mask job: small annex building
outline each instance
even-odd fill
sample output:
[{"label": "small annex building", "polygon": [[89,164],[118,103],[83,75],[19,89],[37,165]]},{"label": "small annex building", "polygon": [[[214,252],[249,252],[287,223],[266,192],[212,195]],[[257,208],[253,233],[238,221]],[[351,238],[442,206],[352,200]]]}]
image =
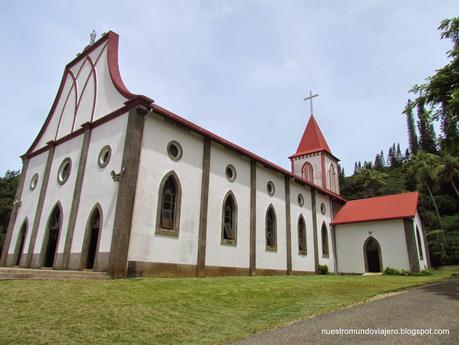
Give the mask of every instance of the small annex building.
[{"label": "small annex building", "polygon": [[290,156],[291,170],[285,169],[215,134],[160,106],[151,98],[130,92],[122,80],[118,65],[118,35],[110,31],[87,47],[67,64],[55,99],[41,129],[22,159],[23,167],[0,260],[0,266],[109,272],[112,277],[307,274],[317,273],[319,265],[327,265],[331,272],[356,273],[381,270],[388,266],[416,271],[429,266],[424,228],[416,211],[418,194],[414,193],[347,202],[339,193],[338,158],[334,156],[312,114],[295,153]]},{"label": "small annex building", "polygon": [[332,222],[335,230],[336,238],[337,272],[342,273],[352,273],[379,272],[388,267],[407,270],[416,272],[430,268],[429,255],[426,243],[425,232],[417,209],[419,196],[418,192],[406,193],[349,201],[340,209]]}]

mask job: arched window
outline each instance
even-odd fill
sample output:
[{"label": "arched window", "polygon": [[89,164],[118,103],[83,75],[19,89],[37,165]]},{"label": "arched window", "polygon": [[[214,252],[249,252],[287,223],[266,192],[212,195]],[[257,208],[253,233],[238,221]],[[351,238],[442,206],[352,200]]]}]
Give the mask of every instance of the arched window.
[{"label": "arched window", "polygon": [[421,244],[420,234],[418,226],[416,224],[416,232],[418,248],[420,259],[423,260],[423,252]]},{"label": "arched window", "polygon": [[172,171],[164,177],[160,185],[158,205],[156,233],[168,235],[178,236],[180,215],[181,193],[181,187],[177,175]]},{"label": "arched window", "polygon": [[307,162],[303,165],[302,170],[302,177],[310,182],[314,183],[313,169],[312,165],[308,162]]},{"label": "arched window", "polygon": [[28,223],[27,219],[25,219],[19,231],[16,243],[16,245],[14,257],[14,265],[18,266],[20,265],[20,261],[23,253],[25,240],[27,232],[28,224]]},{"label": "arched window", "polygon": [[266,215],[265,232],[266,230],[266,249],[269,250],[276,251],[277,249],[277,226],[276,215],[274,209],[272,205],[270,205],[267,210]]},{"label": "arched window", "polygon": [[324,222],[322,225],[321,233],[322,243],[322,256],[325,257],[329,257],[329,252],[328,235],[328,231],[327,227]]},{"label": "arched window", "polygon": [[331,164],[329,168],[329,189],[334,192],[336,192],[336,174],[334,166]]},{"label": "arched window", "polygon": [[300,255],[306,255],[307,253],[306,231],[306,228],[304,219],[302,215],[301,214],[298,220],[298,250]]},{"label": "arched window", "polygon": [[223,202],[222,219],[222,238],[221,243],[223,244],[236,245],[237,233],[237,206],[235,198],[232,192],[230,190],[225,197]]}]

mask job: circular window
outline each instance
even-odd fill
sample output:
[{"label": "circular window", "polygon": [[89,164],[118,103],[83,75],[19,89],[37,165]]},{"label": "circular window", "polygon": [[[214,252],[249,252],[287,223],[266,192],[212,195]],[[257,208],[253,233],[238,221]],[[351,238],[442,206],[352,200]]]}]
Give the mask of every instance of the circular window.
[{"label": "circular window", "polygon": [[105,168],[108,164],[110,160],[111,156],[111,148],[108,144],[101,149],[101,150],[98,157],[98,164],[100,168]]},{"label": "circular window", "polygon": [[61,164],[58,173],[58,183],[62,185],[63,184],[67,181],[70,175],[71,169],[71,160],[70,158],[66,158]]},{"label": "circular window", "polygon": [[167,151],[170,158],[173,160],[177,161],[181,159],[182,155],[182,149],[181,145],[178,142],[174,141],[170,141],[167,147]]},{"label": "circular window", "polygon": [[302,194],[300,192],[298,195],[298,204],[301,206],[305,205],[304,204],[304,198]]},{"label": "circular window", "polygon": [[320,208],[322,214],[325,215],[326,211],[326,207],[324,203],[321,203]]},{"label": "circular window", "polygon": [[267,190],[268,194],[272,196],[273,194],[274,196],[275,191],[275,187],[273,182],[271,181],[270,180],[267,184]]},{"label": "circular window", "polygon": [[226,176],[229,181],[233,182],[236,178],[236,170],[234,166],[230,164],[226,166],[225,172]]},{"label": "circular window", "polygon": [[32,177],[30,183],[30,188],[32,191],[35,190],[36,186],[37,186],[39,177],[38,173],[35,173]]}]

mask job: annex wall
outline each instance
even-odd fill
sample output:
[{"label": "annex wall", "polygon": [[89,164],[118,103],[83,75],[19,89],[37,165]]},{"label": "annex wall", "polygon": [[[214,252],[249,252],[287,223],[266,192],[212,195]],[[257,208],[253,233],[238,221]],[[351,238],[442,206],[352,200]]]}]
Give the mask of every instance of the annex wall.
[{"label": "annex wall", "polygon": [[[162,263],[195,265],[197,261],[197,255],[199,228],[203,151],[203,138],[194,133],[167,121],[162,117],[153,113],[146,117],[143,136],[131,232],[128,260],[153,263]],[[181,188],[181,206],[178,237],[156,233],[157,214],[160,183],[165,175],[171,171],[175,172],[180,182]],[[181,145],[183,152],[181,159],[177,161],[171,159],[167,152],[167,145],[172,140],[176,141]]]},{"label": "annex wall", "polygon": [[[210,163],[209,192],[207,223],[206,258],[206,266],[219,266],[228,267],[249,268],[250,254],[250,160],[218,144],[213,142],[211,146]],[[231,190],[237,203],[237,236],[235,245],[222,243],[223,206],[224,198]],[[225,171],[229,163],[235,168],[236,174],[234,181],[230,181],[227,177]]]},{"label": "annex wall", "polygon": [[389,267],[409,270],[409,265],[405,235],[404,231],[403,220],[398,219],[394,220],[388,220],[335,225],[336,238],[337,260],[338,272],[343,273],[365,273],[364,252],[364,243],[370,235],[375,238],[380,244],[382,261],[382,269]]}]

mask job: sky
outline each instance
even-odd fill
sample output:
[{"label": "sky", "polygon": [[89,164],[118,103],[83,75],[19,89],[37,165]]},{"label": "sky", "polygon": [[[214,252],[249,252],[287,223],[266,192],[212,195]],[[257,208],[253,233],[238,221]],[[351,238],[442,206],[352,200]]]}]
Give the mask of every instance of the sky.
[{"label": "sky", "polygon": [[355,161],[373,160],[377,153],[399,141],[403,150],[407,147],[406,122],[402,112],[410,95],[409,90],[447,63],[446,51],[451,47],[450,42],[441,39],[437,28],[442,19],[459,15],[459,1],[437,1],[411,0],[288,1],[229,0],[211,1],[42,1],[2,0],[0,15],[0,105],[0,175],[9,170],[19,170],[22,165],[20,156],[27,151],[43,124],[56,95],[65,66],[88,44],[93,29],[99,35],[111,29],[120,35],[119,64],[124,83],[132,93],[147,95],[158,104],[239,145],[285,168],[290,169],[289,155],[295,153],[310,114],[308,103],[303,100],[311,91],[320,95],[314,99],[314,115],[334,155],[340,159],[347,176],[352,174]]}]

